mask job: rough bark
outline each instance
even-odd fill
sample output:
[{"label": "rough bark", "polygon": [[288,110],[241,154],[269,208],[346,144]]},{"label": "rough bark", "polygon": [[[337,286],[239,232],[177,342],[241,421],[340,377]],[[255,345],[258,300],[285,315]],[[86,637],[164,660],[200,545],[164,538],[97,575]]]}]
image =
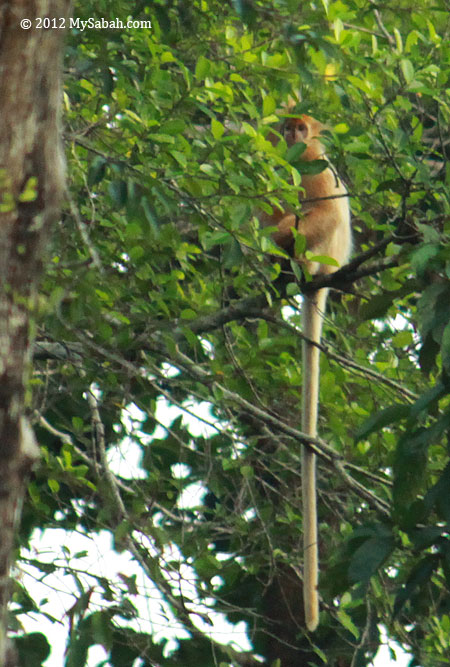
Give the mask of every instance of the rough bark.
[{"label": "rough bark", "polygon": [[[47,17],[51,20],[67,16],[69,4],[63,0],[14,0],[0,4],[0,321],[0,517],[2,538],[0,542],[0,665],[15,665],[15,659],[6,646],[10,572],[15,537],[28,471],[38,452],[32,431],[25,417],[25,393],[30,367],[34,303],[46,245],[52,225],[58,217],[64,186],[64,165],[60,142],[60,97],[61,49],[65,29],[38,28],[37,19]],[[23,18],[31,22],[30,29],[21,28]]]}]

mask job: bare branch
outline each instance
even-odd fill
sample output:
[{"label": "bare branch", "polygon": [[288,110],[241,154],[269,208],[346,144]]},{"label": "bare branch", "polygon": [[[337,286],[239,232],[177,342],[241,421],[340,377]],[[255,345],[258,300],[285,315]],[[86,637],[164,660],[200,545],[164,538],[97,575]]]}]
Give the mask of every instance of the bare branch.
[{"label": "bare branch", "polygon": [[33,360],[43,360],[54,359],[72,361],[82,361],[82,356],[83,346],[79,343],[73,342],[69,343],[65,343],[42,341],[35,341],[33,351]]},{"label": "bare branch", "polygon": [[263,423],[272,426],[277,431],[291,437],[300,444],[306,445],[325,462],[332,465],[343,478],[347,485],[379,512],[387,516],[389,512],[389,505],[355,480],[345,471],[347,464],[343,456],[338,453],[322,439],[312,437],[287,424],[277,417],[247,401],[238,394],[229,390],[218,382],[211,379],[208,373],[204,371],[198,366],[194,366],[189,358],[179,352],[180,363],[195,377],[206,380],[222,393],[224,398],[239,406],[257,418]]},{"label": "bare branch", "polygon": [[126,509],[118,488],[115,477],[110,470],[106,456],[105,435],[105,429],[100,417],[99,404],[98,400],[95,394],[95,387],[90,387],[86,393],[88,402],[91,412],[91,419],[95,436],[95,443],[99,456],[102,467],[102,470],[108,485],[115,508],[118,513],[120,518],[124,518],[127,514]]}]

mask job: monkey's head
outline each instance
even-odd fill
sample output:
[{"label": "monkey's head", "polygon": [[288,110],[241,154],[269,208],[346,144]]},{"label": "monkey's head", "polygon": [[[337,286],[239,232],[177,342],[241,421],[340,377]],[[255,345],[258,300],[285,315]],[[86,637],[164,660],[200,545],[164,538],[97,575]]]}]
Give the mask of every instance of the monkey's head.
[{"label": "monkey's head", "polygon": [[297,143],[304,143],[307,147],[302,155],[302,160],[314,160],[319,158],[324,152],[320,140],[320,135],[324,127],[320,122],[305,114],[297,118],[287,118],[284,124],[283,133],[286,142],[289,147]]}]

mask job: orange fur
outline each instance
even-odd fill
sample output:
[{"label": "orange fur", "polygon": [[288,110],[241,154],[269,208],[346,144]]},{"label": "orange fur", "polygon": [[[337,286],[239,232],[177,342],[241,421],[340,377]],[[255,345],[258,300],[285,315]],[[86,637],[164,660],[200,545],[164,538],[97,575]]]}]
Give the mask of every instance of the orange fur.
[{"label": "orange fur", "polygon": [[[259,219],[264,226],[278,226],[273,238],[278,245],[287,250],[293,247],[292,227],[296,227],[299,233],[306,237],[306,249],[315,255],[324,255],[332,257],[341,265],[347,263],[351,250],[350,213],[346,189],[329,166],[322,173],[302,176],[302,190],[299,194],[299,211],[275,211],[272,215],[262,214]],[[318,542],[315,456],[307,446],[302,446],[302,484],[304,551],[304,579],[303,590],[306,626],[311,631],[316,630],[319,619],[318,590]],[[319,348],[311,343],[320,342],[323,319],[328,290],[322,289],[309,296],[305,296],[303,302],[303,332],[305,337],[303,346],[302,432],[316,438],[317,430],[319,391]],[[298,118],[289,118],[285,125],[284,135],[288,146],[301,142],[307,145],[301,159],[306,161],[326,159],[320,137],[323,126],[310,116],[304,115]],[[312,275],[327,274],[337,270],[333,266],[310,261],[303,257],[296,258]]]}]

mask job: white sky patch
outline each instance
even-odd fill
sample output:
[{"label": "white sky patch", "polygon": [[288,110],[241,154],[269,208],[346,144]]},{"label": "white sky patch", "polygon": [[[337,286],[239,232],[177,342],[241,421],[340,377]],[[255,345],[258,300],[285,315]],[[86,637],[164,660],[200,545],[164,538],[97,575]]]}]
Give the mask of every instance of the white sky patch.
[{"label": "white sky patch", "polygon": [[[182,414],[183,420],[188,426],[189,431],[193,437],[209,437],[218,430],[214,425],[215,419],[211,412],[211,404],[205,401],[198,403],[191,401],[186,401],[187,412],[178,406],[170,405],[164,397],[160,397],[157,401],[155,417],[158,425],[152,435],[140,431],[140,426],[145,420],[148,415],[133,403],[122,411],[122,423],[127,434],[118,446],[110,447],[107,453],[107,460],[113,473],[125,479],[144,479],[148,473],[141,467],[143,453],[141,446],[137,443],[136,439],[143,445],[151,446],[152,439],[164,439],[167,434],[166,429]],[[167,364],[166,371],[169,375],[177,370]],[[224,428],[217,422],[220,429]],[[180,474],[178,470],[176,475]]]},{"label": "white sky patch", "polygon": [[203,504],[203,498],[205,494],[206,490],[205,486],[200,482],[195,482],[188,486],[180,495],[177,502],[177,507],[186,510],[198,507]]},{"label": "white sky patch", "polygon": [[387,325],[395,331],[402,331],[408,329],[413,333],[414,329],[409,320],[400,313],[396,313],[395,317],[390,317],[385,320],[375,319],[373,320],[374,326],[380,330],[385,329]]},{"label": "white sky patch", "polygon": [[373,667],[408,667],[412,658],[411,654],[406,653],[404,649],[399,644],[392,640],[388,639],[385,627],[380,624],[379,628],[382,639],[382,644],[379,649],[373,662]]},{"label": "white sky patch", "polygon": [[181,374],[180,373],[179,369],[172,365],[166,362],[163,362],[161,366],[161,372],[164,377],[168,378],[172,378],[177,376]]},{"label": "white sky patch", "polygon": [[176,463],[171,466],[171,470],[174,478],[177,479],[183,479],[188,478],[191,472],[191,468],[187,465],[183,463]]},{"label": "white sky patch", "polygon": [[214,359],[214,348],[212,344],[207,339],[201,338],[200,341],[202,348],[205,353],[210,359]]},{"label": "white sky patch", "polygon": [[107,452],[107,461],[111,471],[116,475],[128,480],[145,479],[148,473],[141,467],[142,459],[142,448],[131,438],[126,436],[118,446],[110,447]]}]

